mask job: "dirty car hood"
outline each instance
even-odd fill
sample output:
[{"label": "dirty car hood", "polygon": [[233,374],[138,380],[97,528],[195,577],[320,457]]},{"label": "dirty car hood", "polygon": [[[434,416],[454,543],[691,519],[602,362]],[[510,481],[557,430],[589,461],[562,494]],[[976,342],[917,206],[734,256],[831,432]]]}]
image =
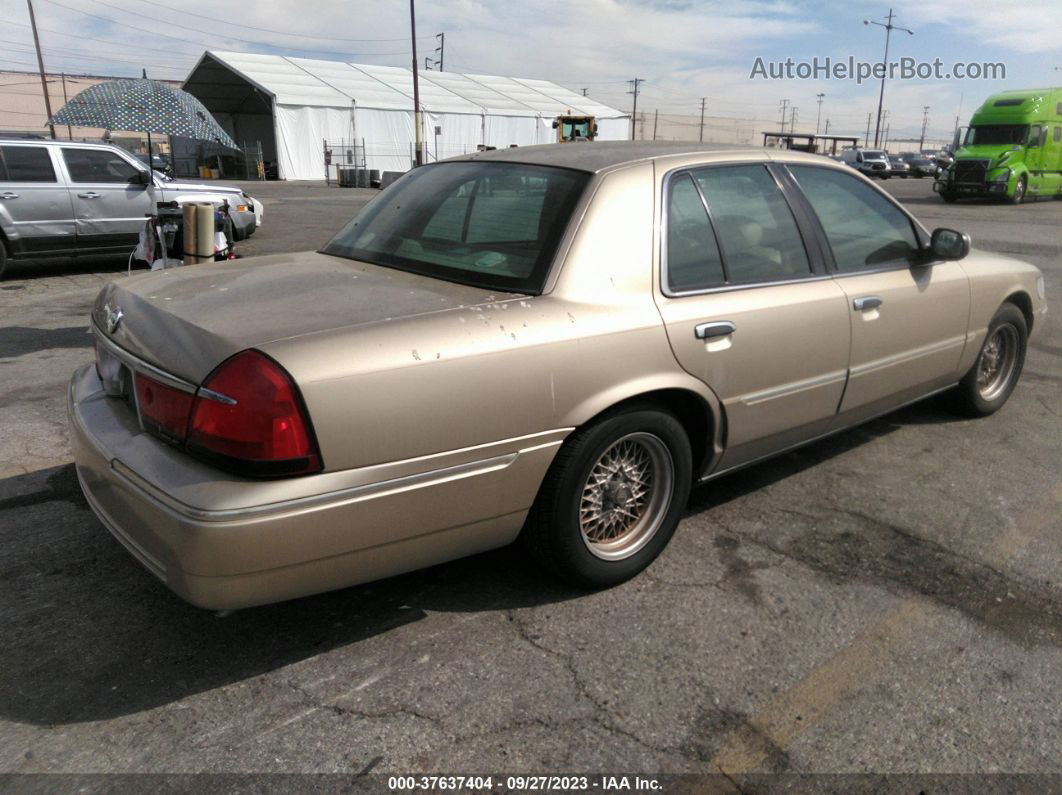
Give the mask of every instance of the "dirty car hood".
[{"label": "dirty car hood", "polygon": [[[99,294],[93,314],[96,329],[110,337],[116,344],[153,364],[198,384],[223,360],[237,352],[278,340],[317,332],[487,303],[513,296],[314,252],[249,258],[225,263],[195,265],[153,272],[113,282]],[[120,307],[122,318],[112,331],[108,324]]]}]

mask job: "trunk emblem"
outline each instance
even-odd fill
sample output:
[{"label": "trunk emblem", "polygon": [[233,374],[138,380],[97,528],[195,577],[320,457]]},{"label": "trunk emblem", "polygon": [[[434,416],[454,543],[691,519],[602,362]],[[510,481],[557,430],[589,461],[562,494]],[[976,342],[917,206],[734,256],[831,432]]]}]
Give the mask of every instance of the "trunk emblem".
[{"label": "trunk emblem", "polygon": [[112,307],[108,305],[104,307],[104,317],[108,332],[112,334],[116,332],[119,327],[124,316],[123,312],[120,306],[116,305]]}]

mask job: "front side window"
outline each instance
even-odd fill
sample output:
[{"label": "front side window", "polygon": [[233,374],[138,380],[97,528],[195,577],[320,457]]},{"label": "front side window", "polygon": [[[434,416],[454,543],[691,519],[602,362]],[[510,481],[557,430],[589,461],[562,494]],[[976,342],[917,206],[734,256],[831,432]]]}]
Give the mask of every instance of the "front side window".
[{"label": "front side window", "polygon": [[840,272],[912,264],[919,258],[920,249],[912,223],[906,215],[875,189],[853,176],[835,169],[790,165],[790,169],[818,217],[831,247],[837,268]]},{"label": "front side window", "polygon": [[454,162],[418,168],[368,206],[321,250],[325,253],[482,287],[532,293],[541,292],[558,244],[578,200],[590,177],[588,173],[551,167],[495,162]]},{"label": "front side window", "polygon": [[105,183],[132,184],[138,181],[140,171],[117,154],[107,150],[68,148],[62,148],[65,165],[73,183]]},{"label": "front side window", "polygon": [[57,181],[50,155],[45,147],[31,146],[5,146],[0,148],[0,160],[6,171],[6,180],[14,182],[48,182],[53,183]]}]

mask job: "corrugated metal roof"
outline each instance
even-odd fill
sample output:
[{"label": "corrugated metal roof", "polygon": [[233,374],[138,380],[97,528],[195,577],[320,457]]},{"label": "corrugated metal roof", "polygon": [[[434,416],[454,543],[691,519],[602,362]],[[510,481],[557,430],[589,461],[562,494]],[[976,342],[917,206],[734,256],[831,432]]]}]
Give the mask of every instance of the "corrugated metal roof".
[{"label": "corrugated metal roof", "polygon": [[[352,102],[363,108],[409,110],[412,104],[412,73],[410,69],[271,55],[216,51],[207,51],[207,55],[275,98],[276,104],[349,108]],[[459,113],[519,116],[553,116],[568,112],[607,118],[621,118],[628,114],[584,97],[549,81],[431,71],[419,72],[420,101],[425,111],[436,113]],[[186,84],[196,75],[194,69]]]}]

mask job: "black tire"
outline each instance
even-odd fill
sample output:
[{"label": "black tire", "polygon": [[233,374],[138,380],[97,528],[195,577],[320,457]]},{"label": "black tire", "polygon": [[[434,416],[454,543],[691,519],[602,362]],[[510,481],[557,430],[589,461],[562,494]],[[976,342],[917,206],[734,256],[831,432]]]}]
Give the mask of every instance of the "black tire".
[{"label": "black tire", "polygon": [[[985,340],[974,364],[952,392],[954,406],[960,413],[974,417],[982,417],[994,413],[1004,405],[1018,382],[1025,359],[1028,334],[1026,319],[1020,309],[1011,303],[1004,303],[997,312],[989,325]],[[1000,372],[998,378],[984,382],[985,369],[990,369],[991,362],[985,358],[993,355],[989,345],[1000,339],[1006,347],[999,364]]]},{"label": "black tire", "polygon": [[954,203],[959,199],[956,193],[949,191],[944,191],[939,194],[944,202],[949,203]]},{"label": "black tire", "polygon": [[1027,188],[1027,177],[1023,174],[1019,179],[1016,185],[1014,195],[1007,198],[1007,202],[1014,205],[1022,204],[1025,199]]},{"label": "black tire", "polygon": [[0,238],[0,281],[2,281],[8,264],[8,258],[5,241]]},{"label": "black tire", "polygon": [[[673,415],[650,405],[641,405],[604,418],[573,433],[559,450],[544,479],[521,536],[522,545],[540,565],[574,586],[595,589],[616,585],[638,574],[658,556],[672,536],[686,506],[692,482],[692,464],[689,440],[683,427]],[[611,541],[595,544],[584,535],[580,509],[592,487],[588,482],[592,471],[606,453],[643,442],[654,447],[659,443],[669,456],[671,467],[670,484],[666,477],[666,463],[653,463],[652,491],[631,529],[620,534]],[[607,545],[631,545],[629,555],[603,560],[602,554],[623,554],[622,548],[613,553]],[[644,539],[638,547],[638,526],[643,525]],[[654,511],[653,502],[669,491]],[[606,489],[616,480],[611,478],[604,485]],[[598,515],[606,515],[609,511],[599,510]]]}]

